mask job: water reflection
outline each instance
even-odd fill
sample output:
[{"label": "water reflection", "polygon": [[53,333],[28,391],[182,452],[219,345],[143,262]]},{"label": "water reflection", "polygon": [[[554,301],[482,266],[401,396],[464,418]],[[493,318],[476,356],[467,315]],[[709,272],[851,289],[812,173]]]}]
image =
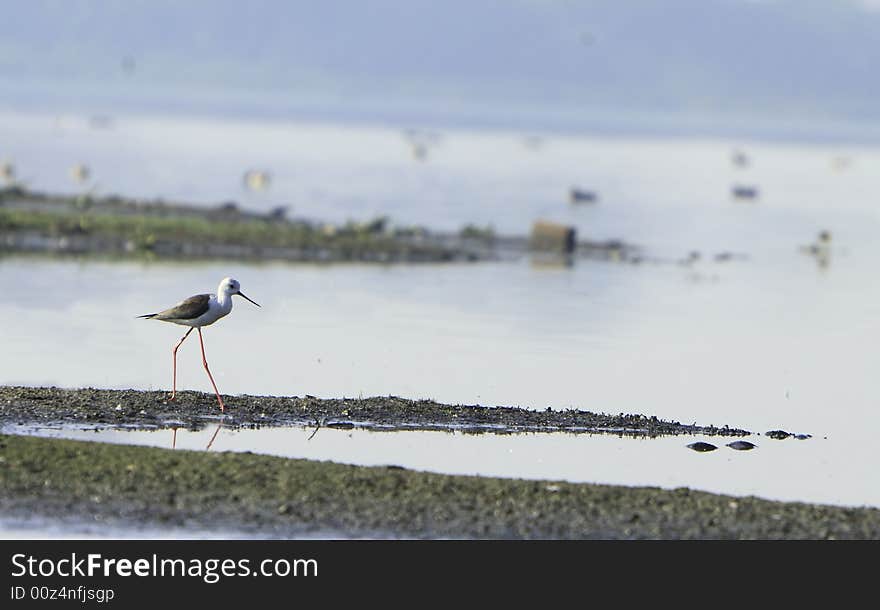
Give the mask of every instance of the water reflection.
[{"label": "water reflection", "polygon": [[[205,447],[205,451],[210,450],[220,431],[223,426],[223,423],[219,423],[216,427],[207,444]],[[171,429],[172,433],[171,448],[176,450],[177,444],[177,432],[179,428],[176,426],[172,426]]]},{"label": "water reflection", "polygon": [[[180,430],[173,433],[178,450],[201,451],[245,451],[298,459],[323,460],[369,466],[394,466],[441,473],[676,488],[683,487],[740,496],[753,495],[769,499],[806,501],[844,505],[880,505],[880,487],[872,477],[872,449],[847,447],[845,440],[826,438],[778,441],[764,435],[737,440],[753,442],[756,447],[747,452],[724,445],[729,439],[699,436],[636,438],[602,434],[539,433],[513,434],[470,434],[431,431],[379,432],[356,428],[344,429],[305,426],[252,429],[235,428],[223,423],[196,430]],[[70,427],[41,428],[8,426],[4,431],[107,442],[168,447],[167,431],[132,431],[107,428],[83,430]],[[828,457],[849,453],[852,460],[845,472],[829,472]],[[720,445],[716,451],[700,453],[687,448],[696,441]]]}]

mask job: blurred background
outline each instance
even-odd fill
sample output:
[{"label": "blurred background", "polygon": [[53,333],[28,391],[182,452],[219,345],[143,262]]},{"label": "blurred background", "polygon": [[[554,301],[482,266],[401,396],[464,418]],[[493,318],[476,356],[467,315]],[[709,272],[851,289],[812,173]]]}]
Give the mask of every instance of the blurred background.
[{"label": "blurred background", "polygon": [[[789,441],[784,450],[708,454],[697,464],[678,441],[663,450],[625,439],[588,445],[597,454],[581,461],[549,441],[538,452],[505,448],[491,474],[692,487],[777,498],[880,506],[872,430],[880,424],[876,370],[880,304],[875,263],[880,257],[880,106],[880,2],[873,0],[458,0],[127,2],[30,0],[0,2],[0,275],[4,285],[0,315],[9,322],[0,356],[0,381],[7,384],[156,389],[170,386],[169,350],[182,333],[175,327],[135,319],[235,276],[262,310],[241,301],[231,316],[205,331],[206,348],[221,393],[347,397],[391,394],[454,403],[638,413],[687,422],[812,434],[811,441]],[[475,472],[477,459],[452,468],[454,449],[415,440],[398,450],[396,463]],[[212,392],[192,344],[181,350],[178,387]],[[338,459],[339,445],[318,457]]]},{"label": "blurred background", "polygon": [[338,0],[317,3],[293,1],[97,1],[4,1],[0,28],[0,90],[5,107],[111,113],[130,111],[307,119],[341,119],[409,125],[413,123],[618,132],[823,137],[876,135],[878,84],[874,74],[878,58],[876,40],[880,6],[875,0],[691,0],[616,2],[611,0],[377,1],[368,4]]}]

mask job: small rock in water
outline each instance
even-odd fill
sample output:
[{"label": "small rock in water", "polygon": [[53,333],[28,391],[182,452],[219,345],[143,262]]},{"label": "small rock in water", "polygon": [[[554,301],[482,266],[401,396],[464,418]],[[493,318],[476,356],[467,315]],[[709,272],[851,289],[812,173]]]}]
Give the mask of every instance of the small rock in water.
[{"label": "small rock in water", "polygon": [[765,433],[768,437],[779,440],[782,440],[792,436],[791,433],[786,432],[782,430],[773,430]]},{"label": "small rock in water", "polygon": [[795,438],[799,440],[805,440],[813,437],[809,434],[797,434],[796,436],[795,434]]},{"label": "small rock in water", "polygon": [[733,449],[738,450],[750,450],[756,447],[756,445],[748,441],[744,441],[740,440],[741,441],[735,441],[727,444],[727,446]]},{"label": "small rock in water", "polygon": [[703,442],[695,442],[686,446],[694,451],[703,452],[714,451],[717,447],[709,443]]}]

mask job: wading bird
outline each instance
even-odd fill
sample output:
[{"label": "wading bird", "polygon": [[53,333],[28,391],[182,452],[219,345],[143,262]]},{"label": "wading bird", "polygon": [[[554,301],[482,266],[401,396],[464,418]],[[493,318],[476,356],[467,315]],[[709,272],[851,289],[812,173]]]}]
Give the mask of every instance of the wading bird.
[{"label": "wading bird", "polygon": [[222,399],[209,369],[205,353],[201,328],[210,325],[231,312],[232,308],[232,296],[238,295],[259,307],[257,303],[246,296],[240,290],[240,283],[235,279],[227,277],[220,282],[216,294],[201,294],[190,297],[170,308],[156,313],[143,315],[137,317],[163,321],[191,327],[173,349],[173,381],[172,392],[168,400],[174,400],[176,393],[176,355],[179,348],[184,341],[194,329],[198,329],[203,363],[218,400],[221,412],[226,411]]}]

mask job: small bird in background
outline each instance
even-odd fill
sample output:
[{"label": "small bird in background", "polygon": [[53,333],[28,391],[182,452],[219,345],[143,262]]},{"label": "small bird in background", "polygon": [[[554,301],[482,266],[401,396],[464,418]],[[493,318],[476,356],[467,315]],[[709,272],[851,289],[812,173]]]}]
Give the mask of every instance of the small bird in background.
[{"label": "small bird in background", "polygon": [[830,262],[830,255],[831,233],[827,230],[822,230],[819,233],[815,242],[809,245],[801,246],[800,251],[814,257],[820,267],[827,267]]},{"label": "small bird in background", "polygon": [[734,166],[742,168],[748,167],[750,164],[750,160],[747,154],[743,150],[736,149],[731,152],[731,162]]},{"label": "small bird in background", "polygon": [[246,189],[252,191],[262,191],[268,189],[271,183],[271,175],[268,171],[260,170],[248,170],[243,177],[243,183]]},{"label": "small bird in background", "polygon": [[216,294],[201,294],[192,296],[172,307],[157,313],[142,315],[137,318],[153,319],[191,327],[173,349],[173,379],[172,392],[168,400],[173,401],[176,394],[176,355],[179,348],[184,341],[194,329],[198,329],[203,363],[218,400],[221,412],[225,411],[224,404],[210,371],[206,358],[201,327],[210,325],[231,312],[233,304],[231,296],[238,295],[259,307],[259,305],[241,292],[239,282],[231,277],[225,277],[218,286]]},{"label": "small bird in background", "polygon": [[90,176],[90,172],[89,168],[84,164],[80,163],[73,166],[70,170],[70,175],[71,179],[80,184],[84,183],[88,180]]},{"label": "small bird in background", "polygon": [[13,163],[9,161],[2,161],[0,164],[0,178],[8,185],[14,185],[16,178],[16,174],[15,167]]}]

